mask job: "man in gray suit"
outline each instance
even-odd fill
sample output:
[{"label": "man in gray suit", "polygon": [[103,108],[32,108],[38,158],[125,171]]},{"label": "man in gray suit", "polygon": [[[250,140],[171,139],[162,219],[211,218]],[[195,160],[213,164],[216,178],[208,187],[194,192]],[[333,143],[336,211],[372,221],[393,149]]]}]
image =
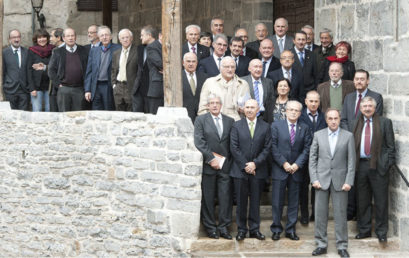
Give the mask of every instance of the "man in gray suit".
[{"label": "man in gray suit", "polygon": [[270,38],[273,42],[274,46],[274,55],[275,57],[280,59],[280,56],[283,51],[292,49],[294,46],[293,39],[294,38],[286,34],[288,30],[288,23],[287,19],[281,17],[276,19],[274,24],[274,28],[275,34],[270,37]]},{"label": "man in gray suit", "polygon": [[312,253],[313,256],[321,255],[326,253],[328,243],[327,232],[329,195],[331,195],[334,211],[335,226],[336,246],[341,257],[350,257],[347,251],[348,243],[347,215],[346,212],[348,201],[348,192],[353,184],[355,175],[355,162],[356,160],[354,138],[352,133],[340,128],[340,115],[338,110],[329,108],[326,113],[326,121],[329,127],[319,131],[314,134],[313,142],[310,149],[309,164],[309,170],[312,186],[316,189],[315,196],[315,238],[317,247]]},{"label": "man in gray suit", "polygon": [[28,52],[26,48],[20,46],[21,42],[21,34],[18,30],[14,29],[9,32],[9,39],[10,47],[6,47],[3,51],[3,90],[5,95],[5,99],[10,102],[11,109],[28,110],[30,96],[29,95],[29,87],[27,77],[27,58]]}]

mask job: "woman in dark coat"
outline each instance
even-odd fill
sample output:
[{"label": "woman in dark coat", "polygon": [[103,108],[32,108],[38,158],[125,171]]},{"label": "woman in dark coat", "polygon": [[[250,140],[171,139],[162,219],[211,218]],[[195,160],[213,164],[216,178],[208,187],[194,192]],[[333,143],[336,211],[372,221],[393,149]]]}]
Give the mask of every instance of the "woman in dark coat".
[{"label": "woman in dark coat", "polygon": [[351,52],[351,46],[347,41],[342,41],[335,45],[335,56],[330,56],[325,59],[320,73],[318,79],[319,83],[325,82],[330,80],[329,75],[329,67],[332,62],[337,62],[342,64],[343,68],[343,73],[342,80],[353,80],[355,73],[355,67],[354,62],[348,59]]},{"label": "woman in dark coat", "polygon": [[28,55],[28,78],[30,90],[31,97],[32,109],[35,112],[42,111],[42,107],[44,103],[44,110],[49,112],[49,96],[48,94],[50,82],[49,78],[47,74],[47,66],[49,62],[52,52],[54,45],[49,44],[49,33],[44,29],[39,29],[34,32],[33,39],[32,38],[34,45],[29,48]]}]

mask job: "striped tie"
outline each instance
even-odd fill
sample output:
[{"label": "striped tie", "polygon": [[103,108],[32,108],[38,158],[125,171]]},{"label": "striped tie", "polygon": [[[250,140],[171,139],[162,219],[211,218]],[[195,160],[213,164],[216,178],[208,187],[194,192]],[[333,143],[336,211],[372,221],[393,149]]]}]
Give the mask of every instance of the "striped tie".
[{"label": "striped tie", "polygon": [[292,124],[291,124],[290,139],[291,145],[294,145],[295,139],[295,133],[294,126],[296,125]]},{"label": "striped tie", "polygon": [[[259,86],[259,81],[255,80],[254,83],[254,93],[255,99],[257,102],[259,106],[260,107],[261,107],[259,93],[258,84]],[[257,118],[260,114],[260,113],[259,111],[257,114]]]}]

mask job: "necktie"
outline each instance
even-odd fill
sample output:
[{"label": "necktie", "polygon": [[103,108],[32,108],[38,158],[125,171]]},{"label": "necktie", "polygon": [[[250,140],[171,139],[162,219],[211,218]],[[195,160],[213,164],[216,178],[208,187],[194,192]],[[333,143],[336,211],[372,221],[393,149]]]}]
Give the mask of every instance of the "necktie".
[{"label": "necktie", "polygon": [[216,122],[216,126],[218,133],[220,140],[222,136],[222,130],[219,122],[220,118],[219,117],[215,117]]},{"label": "necktie", "polygon": [[250,128],[250,133],[252,139],[254,135],[254,122],[252,121],[249,122]]},{"label": "necktie", "polygon": [[195,95],[196,88],[195,81],[193,77],[193,74],[190,74],[190,78],[189,82],[193,95]]},{"label": "necktie", "polygon": [[196,49],[193,45],[191,48],[193,53],[197,54],[196,53],[195,49],[196,51]]},{"label": "necktie", "polygon": [[333,156],[335,151],[335,144],[336,146],[335,137],[336,135],[333,131],[330,135],[330,146],[331,156]]},{"label": "necktie", "polygon": [[128,55],[128,49],[124,49],[123,51],[123,55],[121,60],[120,61],[119,73],[118,80],[121,82],[127,81],[126,74],[126,66]]},{"label": "necktie", "polygon": [[362,94],[359,94],[358,101],[356,107],[355,114],[355,116],[356,118],[360,107],[360,103],[362,98]]},{"label": "necktie", "polygon": [[220,72],[221,59],[223,58],[219,57],[218,60],[218,66]]},{"label": "necktie", "polygon": [[263,61],[263,72],[262,77],[265,77],[266,67],[267,61]]},{"label": "necktie", "polygon": [[279,47],[280,53],[283,52],[284,48],[283,40],[281,37],[279,40]]},{"label": "necktie", "polygon": [[303,54],[305,54],[303,52],[299,52],[299,59],[302,67],[304,64],[304,58]]},{"label": "necktie", "polygon": [[74,48],[72,46],[70,49],[71,53],[74,53]]},{"label": "necktie", "polygon": [[20,63],[18,54],[18,50],[14,50],[14,54],[17,62],[18,67],[20,68]]},{"label": "necktie", "polygon": [[295,141],[295,129],[294,131],[295,124],[291,124],[290,137],[290,141],[292,146],[293,145]]},{"label": "necktie", "polygon": [[365,135],[364,148],[365,155],[368,156],[370,155],[371,144],[370,140],[371,138],[371,134],[370,121],[368,118],[366,121]]},{"label": "necktie", "polygon": [[291,80],[291,76],[290,71],[286,71],[287,78],[290,82]]},{"label": "necktie", "polygon": [[309,114],[313,119],[312,123],[313,125],[313,130],[315,133],[316,129],[316,120],[317,114],[314,115],[310,113]]},{"label": "necktie", "polygon": [[311,50],[311,45],[308,45],[307,48],[310,52]]},{"label": "necktie", "polygon": [[233,58],[235,59],[236,67],[238,67],[238,58],[237,57]]}]

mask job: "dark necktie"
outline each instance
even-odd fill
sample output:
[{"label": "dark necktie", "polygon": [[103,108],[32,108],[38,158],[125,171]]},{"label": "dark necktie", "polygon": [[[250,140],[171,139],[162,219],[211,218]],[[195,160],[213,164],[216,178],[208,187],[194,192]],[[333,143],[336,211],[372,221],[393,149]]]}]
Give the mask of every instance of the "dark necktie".
[{"label": "dark necktie", "polygon": [[304,53],[303,52],[299,52],[299,59],[302,67],[304,64]]},{"label": "dark necktie", "polygon": [[197,54],[196,53],[196,49],[193,45],[191,48],[193,53]]},{"label": "dark necktie", "polygon": [[316,122],[317,114],[314,115],[310,113],[308,114],[312,117],[313,121],[312,119],[313,128],[313,132],[317,131],[316,130]]},{"label": "dark necktie", "polygon": [[293,145],[295,141],[295,129],[294,131],[295,124],[291,124],[290,137],[290,141],[292,146]]},{"label": "dark necktie", "polygon": [[371,138],[371,134],[370,121],[368,118],[366,121],[365,136],[364,140],[365,138],[364,145],[364,152],[366,156],[369,156],[370,154],[371,144],[370,140]]},{"label": "dark necktie", "polygon": [[311,45],[308,45],[307,48],[310,52],[311,50]]},{"label": "dark necktie", "polygon": [[14,53],[18,67],[20,68],[19,56],[18,55],[18,50],[14,50]]},{"label": "dark necktie", "polygon": [[262,77],[265,77],[266,67],[267,61],[263,61],[263,72]]},{"label": "dark necktie", "polygon": [[360,107],[360,103],[362,98],[362,94],[359,94],[358,101],[356,107],[355,114],[355,116],[356,118]]},{"label": "dark necktie", "polygon": [[220,56],[218,59],[218,66],[220,72],[220,67],[222,58]]}]

